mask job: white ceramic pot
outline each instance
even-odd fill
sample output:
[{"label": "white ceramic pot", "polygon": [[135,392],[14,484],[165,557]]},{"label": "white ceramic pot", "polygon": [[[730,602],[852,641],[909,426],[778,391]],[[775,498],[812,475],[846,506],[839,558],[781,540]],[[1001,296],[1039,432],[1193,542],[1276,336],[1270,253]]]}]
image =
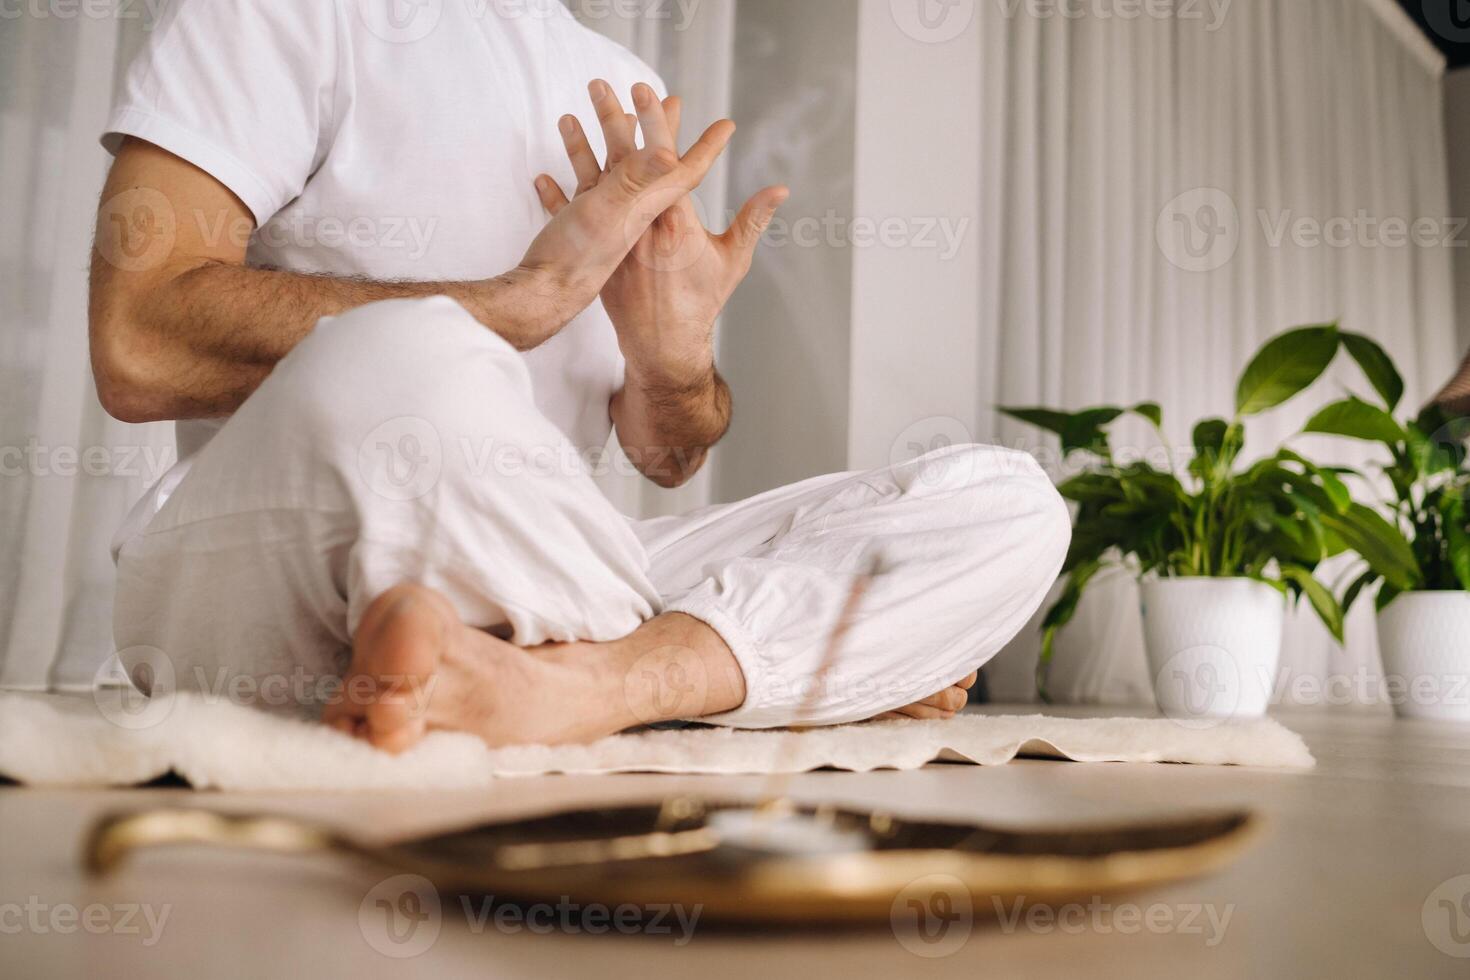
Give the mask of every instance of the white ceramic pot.
[{"label": "white ceramic pot", "polygon": [[1385,676],[1385,691],[1399,717],[1470,722],[1470,592],[1410,592],[1397,597],[1379,614],[1378,629]]},{"label": "white ceramic pot", "polygon": [[1144,582],[1141,589],[1145,644],[1158,707],[1167,717],[1211,723],[1224,719],[1264,716],[1270,702],[1279,665],[1286,596],[1267,584],[1244,578],[1170,578]]}]

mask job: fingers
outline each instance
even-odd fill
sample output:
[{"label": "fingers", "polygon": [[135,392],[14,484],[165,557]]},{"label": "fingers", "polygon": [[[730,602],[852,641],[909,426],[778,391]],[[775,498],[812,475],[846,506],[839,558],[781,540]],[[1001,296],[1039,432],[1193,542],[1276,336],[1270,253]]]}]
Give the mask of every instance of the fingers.
[{"label": "fingers", "polygon": [[675,148],[677,151],[682,119],[682,100],[677,96],[671,96],[663,101],[665,114],[673,139]]},{"label": "fingers", "polygon": [[748,267],[761,238],[769,226],[777,210],[789,197],[789,190],[782,185],[764,189],[748,200],[723,238],[727,245],[742,254]]},{"label": "fingers", "polygon": [[721,120],[710,126],[682,159],[689,172],[688,189],[692,189],[702,183],[709,171],[727,147],[735,131],[735,124],[729,120]]},{"label": "fingers", "polygon": [[632,94],[638,120],[643,132],[644,146],[648,148],[664,148],[677,151],[675,140],[663,104],[651,86],[640,82],[633,87]]},{"label": "fingers", "polygon": [[559,130],[578,181],[575,194],[579,195],[595,187],[602,177],[602,169],[597,158],[578,119],[571,114],[562,118],[559,124]]},{"label": "fingers", "polygon": [[554,179],[542,173],[535,181],[535,186],[541,202],[548,212],[555,217],[569,202],[563,191]]},{"label": "fingers", "polygon": [[602,129],[607,147],[606,169],[610,170],[636,150],[634,127],[630,124],[622,106],[610,85],[599,78],[589,85],[589,92]]}]

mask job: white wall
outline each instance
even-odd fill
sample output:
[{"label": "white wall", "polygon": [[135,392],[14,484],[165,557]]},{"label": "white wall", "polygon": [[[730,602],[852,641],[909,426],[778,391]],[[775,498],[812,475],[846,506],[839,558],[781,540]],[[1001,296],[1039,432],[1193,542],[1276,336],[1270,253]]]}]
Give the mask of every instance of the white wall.
[{"label": "white wall", "polygon": [[848,0],[740,0],[737,17],[732,111],[740,129],[731,151],[729,199],[735,207],[761,188],[776,182],[788,183],[793,194],[773,225],[748,280],[736,294],[723,317],[720,365],[735,394],[735,414],[731,432],[713,460],[715,499],[729,501],[847,466],[853,265],[848,248],[826,245],[822,225],[828,214],[846,218],[853,213],[857,6]]}]

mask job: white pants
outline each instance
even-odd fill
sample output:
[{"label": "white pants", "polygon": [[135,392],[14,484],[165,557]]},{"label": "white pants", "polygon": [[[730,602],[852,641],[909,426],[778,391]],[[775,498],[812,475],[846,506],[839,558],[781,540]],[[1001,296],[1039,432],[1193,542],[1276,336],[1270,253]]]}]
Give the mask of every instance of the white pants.
[{"label": "white pants", "polygon": [[[979,446],[954,447],[884,471],[828,476],[682,517],[636,522],[621,516],[598,490],[564,435],[537,411],[521,356],[450,300],[379,303],[321,323],[169,484],[166,499],[142,531],[120,540],[115,636],[119,649],[163,651],[180,688],[225,689],[232,682],[291,677],[295,690],[345,670],[355,627],[372,599],[408,580],[443,591],[467,624],[505,635],[521,645],[622,638],[659,612],[684,612],[717,630],[738,659],[749,692],[742,708],[709,721],[739,727],[845,723],[913,703],[960,680],[992,658],[1030,619],[1059,571],[1069,541],[1069,513],[1042,470],[1027,455]],[[821,670],[829,639],[854,580],[877,557],[881,568],[827,671]]]}]

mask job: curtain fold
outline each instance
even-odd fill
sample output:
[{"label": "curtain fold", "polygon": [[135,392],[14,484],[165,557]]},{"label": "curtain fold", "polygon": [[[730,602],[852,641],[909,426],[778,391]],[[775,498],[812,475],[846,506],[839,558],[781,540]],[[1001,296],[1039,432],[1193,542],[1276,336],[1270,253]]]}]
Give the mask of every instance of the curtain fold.
[{"label": "curtain fold", "polygon": [[0,686],[25,689],[87,688],[111,650],[112,565],[107,546],[129,503],[170,464],[171,434],[162,426],[124,426],[108,418],[95,398],[87,357],[86,271],[99,190],[107,160],[96,140],[110,103],[120,23],[145,26],[93,8],[89,15],[72,18],[29,16],[5,18],[0,36],[0,63],[6,79],[0,89],[0,150],[5,163],[0,206],[8,217],[0,284],[0,369],[6,381],[0,391],[0,533],[5,555],[0,576]]},{"label": "curtain fold", "polygon": [[[979,276],[994,290],[980,314],[981,335],[999,337],[994,360],[981,366],[978,416],[983,426],[991,403],[1065,406],[1157,400],[1164,406],[1170,444],[1187,448],[1194,421],[1232,412],[1235,380],[1248,357],[1270,336],[1290,326],[1336,320],[1385,344],[1404,372],[1410,401],[1427,399],[1455,367],[1451,246],[1386,244],[1382,221],[1426,219],[1451,234],[1440,101],[1442,64],[1395,21],[1403,12],[1372,0],[1235,0],[1219,23],[1180,17],[1122,19],[1011,16],[987,4],[977,9],[985,81],[982,160],[1001,169],[980,175],[1004,238],[985,249]],[[1052,693],[1071,701],[1149,701],[1135,588],[1126,575],[1114,575],[1096,589],[1060,642]],[[1297,614],[1288,627],[1283,688],[1302,682],[1310,700],[1335,676],[1338,690],[1369,691],[1378,666],[1372,616],[1365,605],[1350,618],[1348,649],[1339,651],[1309,612]],[[1363,381],[1343,362],[1297,403],[1248,424],[1248,452],[1264,453],[1301,426],[1310,408]],[[1029,696],[1037,639],[1028,633],[993,665],[992,688],[1008,699]],[[1330,439],[1301,439],[1300,448],[1334,462],[1364,465],[1375,453]],[[989,429],[1003,445],[1037,446],[1037,434],[1006,420]],[[1117,440],[1126,450],[1145,451],[1154,444],[1144,424],[1129,422]],[[1346,237],[1313,244],[1317,233]]]}]

